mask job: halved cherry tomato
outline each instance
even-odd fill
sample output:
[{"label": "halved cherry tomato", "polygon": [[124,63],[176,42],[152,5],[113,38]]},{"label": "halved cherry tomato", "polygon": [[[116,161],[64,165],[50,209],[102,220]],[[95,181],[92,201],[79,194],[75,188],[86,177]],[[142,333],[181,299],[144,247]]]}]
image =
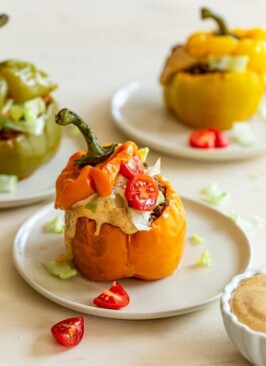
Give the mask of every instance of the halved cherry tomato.
[{"label": "halved cherry tomato", "polygon": [[54,338],[61,344],[68,347],[72,347],[75,346],[80,343],[81,339],[83,338],[84,332],[84,318],[82,317],[73,317],[61,321],[57,323],[51,328],[51,332]]},{"label": "halved cherry tomato", "polygon": [[225,135],[225,134],[217,129],[213,128],[210,128],[206,129],[194,131],[190,134],[189,139],[189,145],[195,148],[207,149],[212,148],[222,148],[228,146],[229,142],[228,138]]},{"label": "halved cherry tomato", "polygon": [[226,135],[221,131],[217,129],[213,128],[209,128],[209,130],[214,132],[215,134],[215,148],[221,148],[225,147],[229,145],[229,141]]},{"label": "halved cherry tomato", "polygon": [[151,211],[155,207],[159,193],[159,189],[157,184],[153,178],[148,175],[144,174],[140,174],[135,176],[128,181],[125,191],[125,196],[128,202],[129,206],[135,209],[142,211]]},{"label": "halved cherry tomato", "polygon": [[93,300],[94,304],[98,306],[99,307],[108,309],[117,310],[128,305],[130,301],[129,295],[127,293],[124,289],[118,282],[114,281],[110,289],[107,289],[100,295]]},{"label": "halved cherry tomato", "polygon": [[126,162],[121,164],[120,171],[122,175],[129,179],[138,174],[143,174],[144,172],[144,166],[139,156],[137,155],[135,155]]}]

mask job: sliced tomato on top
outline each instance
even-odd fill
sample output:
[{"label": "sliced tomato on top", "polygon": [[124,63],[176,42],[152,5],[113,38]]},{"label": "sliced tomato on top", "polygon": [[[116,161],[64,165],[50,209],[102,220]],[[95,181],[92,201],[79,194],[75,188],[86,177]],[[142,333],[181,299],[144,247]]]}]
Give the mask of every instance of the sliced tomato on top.
[{"label": "sliced tomato on top", "polygon": [[51,328],[51,332],[54,338],[61,344],[65,346],[71,347],[75,346],[80,342],[83,337],[84,333],[84,318],[82,317],[73,317],[61,321],[57,323]]},{"label": "sliced tomato on top", "polygon": [[129,180],[126,186],[125,192],[125,196],[128,202],[129,206],[137,210],[144,211],[151,211],[156,205],[157,200],[159,193],[159,189],[157,184],[154,179],[150,176],[146,174],[140,174],[135,176]]},{"label": "sliced tomato on top", "polygon": [[98,306],[99,307],[108,309],[117,310],[124,307],[128,305],[130,301],[129,295],[127,293],[124,289],[118,282],[114,281],[110,289],[107,289],[103,291],[100,295],[93,300],[94,304]]},{"label": "sliced tomato on top", "polygon": [[132,156],[127,162],[121,164],[120,169],[121,174],[125,176],[125,177],[129,179],[138,174],[143,174],[144,172],[144,166],[139,156],[137,155]]},{"label": "sliced tomato on top", "polygon": [[189,137],[189,143],[191,147],[203,149],[216,148],[222,148],[228,146],[229,142],[229,141],[225,134],[221,131],[217,129],[213,128],[209,128],[207,129],[197,130],[192,132]]}]

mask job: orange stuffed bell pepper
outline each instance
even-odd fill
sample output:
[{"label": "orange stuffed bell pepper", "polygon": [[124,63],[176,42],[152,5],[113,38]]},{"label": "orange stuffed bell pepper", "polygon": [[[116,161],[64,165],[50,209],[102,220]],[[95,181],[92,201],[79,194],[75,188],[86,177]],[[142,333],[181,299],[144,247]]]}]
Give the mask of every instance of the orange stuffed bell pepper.
[{"label": "orange stuffed bell pepper", "polygon": [[239,30],[229,31],[223,19],[206,9],[202,9],[202,19],[214,19],[218,25],[218,29],[213,32],[199,32],[190,36],[185,44],[174,48],[164,67],[160,80],[164,88],[164,96],[166,104],[178,119],[185,124],[198,128],[204,128],[211,127],[221,129],[230,129],[235,121],[244,121],[253,115],[257,110],[264,92],[264,79],[266,68],[266,30],[258,28],[247,30]]},{"label": "orange stuffed bell pepper", "polygon": [[128,141],[122,144],[101,146],[94,134],[84,121],[72,111],[63,108],[56,117],[56,122],[60,125],[74,124],[79,128],[87,143],[89,149],[78,152],[72,156],[66,166],[57,179],[55,207],[65,210],[66,229],[65,234],[66,253],[60,256],[57,261],[73,261],[82,274],[90,280],[100,281],[105,280],[111,280],[128,277],[135,277],[147,280],[159,279],[170,275],[175,271],[182,257],[185,243],[186,221],[184,208],[181,200],[168,181],[160,175],[160,160],[153,167],[148,167],[145,161],[148,149],[139,149],[134,142]]}]

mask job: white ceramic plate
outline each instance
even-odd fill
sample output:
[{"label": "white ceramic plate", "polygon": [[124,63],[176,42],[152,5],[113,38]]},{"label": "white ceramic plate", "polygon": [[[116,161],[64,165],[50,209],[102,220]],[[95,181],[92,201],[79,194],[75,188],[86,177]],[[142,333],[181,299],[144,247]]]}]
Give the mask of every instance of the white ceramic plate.
[{"label": "white ceramic plate", "polygon": [[[37,291],[54,302],[71,309],[88,314],[105,317],[123,319],[148,319],[168,317],[194,311],[203,307],[219,298],[225,286],[236,274],[244,272],[250,265],[252,250],[248,239],[240,228],[233,223],[228,217],[208,206],[182,196],[187,216],[188,226],[187,235],[188,239],[194,232],[199,234],[206,240],[203,245],[194,245],[187,240],[185,253],[180,266],[173,275],[161,280],[153,281],[144,281],[136,279],[125,279],[119,281],[129,293],[131,301],[127,307],[118,311],[102,309],[93,305],[93,299],[105,289],[110,287],[111,282],[92,282],[79,275],[67,281],[63,281],[49,274],[40,262],[53,260],[64,251],[63,235],[46,233],[43,228],[45,224],[60,213],[54,209],[52,203],[37,212],[26,221],[19,230],[14,241],[13,252],[14,265],[22,277]],[[209,268],[199,268],[194,264],[203,250],[207,250],[211,253],[213,265]]]},{"label": "white ceramic plate", "polygon": [[71,137],[68,132],[64,132],[60,146],[55,156],[47,163],[39,168],[33,175],[26,179],[18,182],[17,188],[14,193],[0,193],[0,208],[18,207],[53,197],[55,190],[54,188],[56,179],[59,173],[65,166],[70,155],[83,147],[81,145],[78,137]]},{"label": "white ceramic plate", "polygon": [[[112,97],[111,108],[112,117],[115,123],[125,134],[134,139],[143,145],[153,148],[158,151],[180,157],[201,160],[229,160],[249,158],[259,155],[266,152],[266,122],[258,115],[254,116],[251,121],[250,126],[256,138],[257,142],[252,146],[248,147],[244,147],[236,143],[231,142],[228,147],[221,149],[211,149],[207,150],[191,148],[188,144],[188,139],[191,129],[179,123],[167,109],[164,103],[162,92],[162,88],[159,84],[156,79],[152,80],[136,80],[128,83],[117,90]],[[232,131],[225,132],[230,139]]]}]

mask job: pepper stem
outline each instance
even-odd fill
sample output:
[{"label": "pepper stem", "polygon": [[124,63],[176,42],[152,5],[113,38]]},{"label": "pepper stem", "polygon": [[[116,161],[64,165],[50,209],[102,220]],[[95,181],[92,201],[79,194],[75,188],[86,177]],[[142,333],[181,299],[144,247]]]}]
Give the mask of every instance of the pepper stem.
[{"label": "pepper stem", "polygon": [[55,118],[56,123],[59,125],[64,126],[72,124],[76,126],[79,130],[83,136],[87,144],[88,152],[79,158],[75,160],[75,164],[81,167],[88,165],[94,166],[100,163],[109,157],[115,150],[116,144],[105,146],[101,146],[95,134],[81,118],[74,112],[66,108],[59,111]]},{"label": "pepper stem", "polygon": [[206,8],[202,8],[201,11],[201,19],[212,19],[217,23],[218,27],[217,32],[216,30],[215,34],[220,35],[228,35],[233,37],[238,38],[237,36],[230,32],[230,31],[224,19],[221,17],[215,14],[210,10]]},{"label": "pepper stem", "polygon": [[0,17],[0,27],[1,27],[6,24],[9,18],[6,14],[1,14]]}]

